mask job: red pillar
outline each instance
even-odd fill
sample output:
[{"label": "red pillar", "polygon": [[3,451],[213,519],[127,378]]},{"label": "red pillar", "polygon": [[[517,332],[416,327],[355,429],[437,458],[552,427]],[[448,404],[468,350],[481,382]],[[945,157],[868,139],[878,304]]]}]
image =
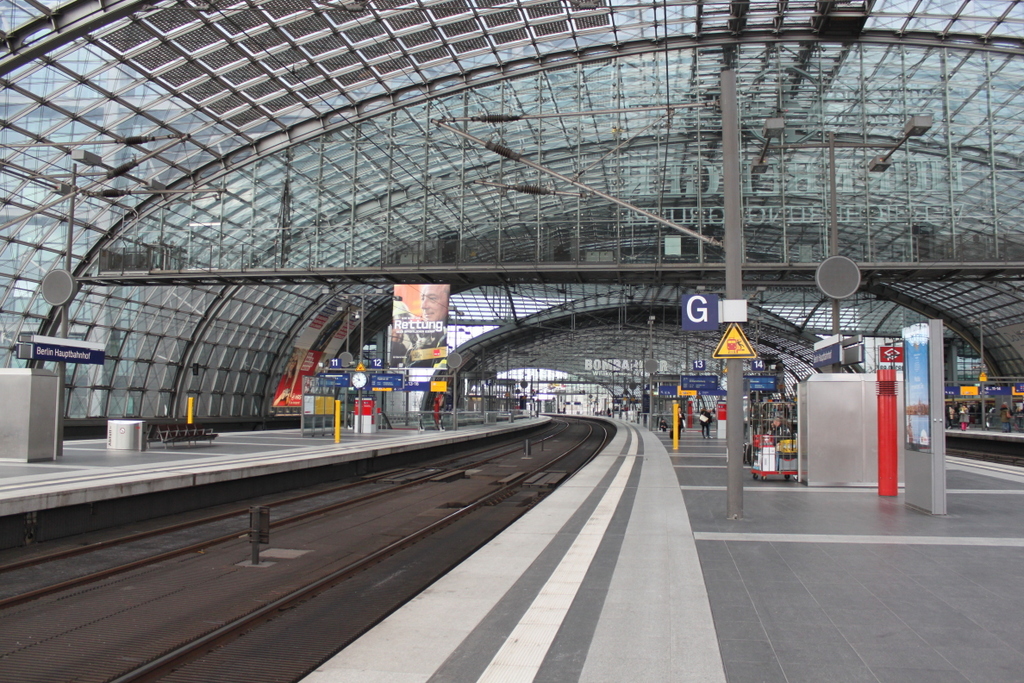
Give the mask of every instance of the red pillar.
[{"label": "red pillar", "polygon": [[896,372],[894,369],[878,369],[877,376],[878,450],[878,496],[896,496],[898,492],[898,465],[897,446],[898,442]]}]

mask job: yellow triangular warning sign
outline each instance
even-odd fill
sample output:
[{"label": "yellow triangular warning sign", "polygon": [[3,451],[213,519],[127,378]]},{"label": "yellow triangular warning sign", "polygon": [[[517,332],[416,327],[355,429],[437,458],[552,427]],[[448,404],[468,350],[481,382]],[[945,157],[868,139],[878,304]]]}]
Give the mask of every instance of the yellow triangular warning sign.
[{"label": "yellow triangular warning sign", "polygon": [[367,370],[362,362],[359,362],[356,367],[355,371],[360,372]]},{"label": "yellow triangular warning sign", "polygon": [[739,325],[735,323],[730,323],[713,354],[713,358],[720,359],[753,359],[758,357],[753,347],[748,340]]}]

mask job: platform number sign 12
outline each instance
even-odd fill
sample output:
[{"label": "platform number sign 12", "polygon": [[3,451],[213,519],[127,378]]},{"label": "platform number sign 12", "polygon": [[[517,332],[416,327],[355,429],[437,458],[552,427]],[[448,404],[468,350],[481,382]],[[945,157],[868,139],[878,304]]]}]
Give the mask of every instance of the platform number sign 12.
[{"label": "platform number sign 12", "polygon": [[703,371],[707,369],[707,365],[706,360],[700,359],[692,361],[692,367],[694,371]]}]

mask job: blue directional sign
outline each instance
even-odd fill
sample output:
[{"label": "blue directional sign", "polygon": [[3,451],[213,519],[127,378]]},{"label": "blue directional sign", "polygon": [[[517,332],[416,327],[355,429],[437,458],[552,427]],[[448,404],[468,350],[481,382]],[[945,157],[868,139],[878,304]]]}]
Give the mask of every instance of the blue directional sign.
[{"label": "blue directional sign", "polygon": [[770,375],[746,375],[745,377],[749,382],[749,391],[775,392],[777,389],[777,377]]},{"label": "blue directional sign", "polygon": [[700,331],[717,330],[719,326],[718,304],[719,296],[714,294],[695,294],[682,297],[682,329],[688,331]]},{"label": "blue directional sign", "polygon": [[32,335],[30,341],[24,345],[30,347],[30,358],[33,360],[52,361],[70,363],[103,365],[105,361],[105,345],[101,343],[51,337],[36,335]]},{"label": "blue directional sign", "polygon": [[713,375],[699,375],[697,376],[680,376],[680,387],[684,390],[696,390],[699,392],[716,391],[719,387],[718,377]]},{"label": "blue directional sign", "polygon": [[326,387],[346,387],[350,386],[350,373],[336,373],[332,374],[319,374],[317,377],[321,386]]},{"label": "blue directional sign", "polygon": [[423,391],[425,392],[430,390],[430,380],[425,381],[407,381],[404,386],[404,391]]},{"label": "blue directional sign", "polygon": [[834,364],[840,362],[842,354],[842,349],[840,344],[835,344],[813,351],[812,362],[813,367],[821,367]]},{"label": "blue directional sign", "polygon": [[370,389],[384,389],[401,390],[403,385],[404,376],[400,374],[389,373],[370,374]]}]

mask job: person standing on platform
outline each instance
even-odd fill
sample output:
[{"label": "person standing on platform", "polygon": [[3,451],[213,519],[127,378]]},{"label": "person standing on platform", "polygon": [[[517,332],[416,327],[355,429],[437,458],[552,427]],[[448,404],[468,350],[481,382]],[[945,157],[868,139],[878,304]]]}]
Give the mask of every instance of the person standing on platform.
[{"label": "person standing on platform", "polygon": [[1008,405],[1004,403],[1001,408],[999,414],[1000,421],[1002,422],[1002,432],[1009,433],[1012,431],[1013,417]]},{"label": "person standing on platform", "polygon": [[433,406],[433,416],[436,429],[443,432],[445,429],[441,421],[441,412],[444,405],[444,394],[438,392],[435,396]]},{"label": "person standing on platform", "polygon": [[970,421],[970,413],[968,408],[966,404],[960,406],[959,414],[959,418],[961,431],[967,431]]},{"label": "person standing on platform", "polygon": [[710,428],[712,420],[710,413],[707,409],[702,409],[698,420],[701,426],[702,438],[710,439]]},{"label": "person standing on platform", "polygon": [[953,403],[950,403],[947,408],[947,429],[953,429],[955,423],[957,418],[957,412],[955,407]]},{"label": "person standing on platform", "polygon": [[789,426],[779,417],[775,417],[770,427],[770,434],[777,436],[791,436],[792,432]]}]

